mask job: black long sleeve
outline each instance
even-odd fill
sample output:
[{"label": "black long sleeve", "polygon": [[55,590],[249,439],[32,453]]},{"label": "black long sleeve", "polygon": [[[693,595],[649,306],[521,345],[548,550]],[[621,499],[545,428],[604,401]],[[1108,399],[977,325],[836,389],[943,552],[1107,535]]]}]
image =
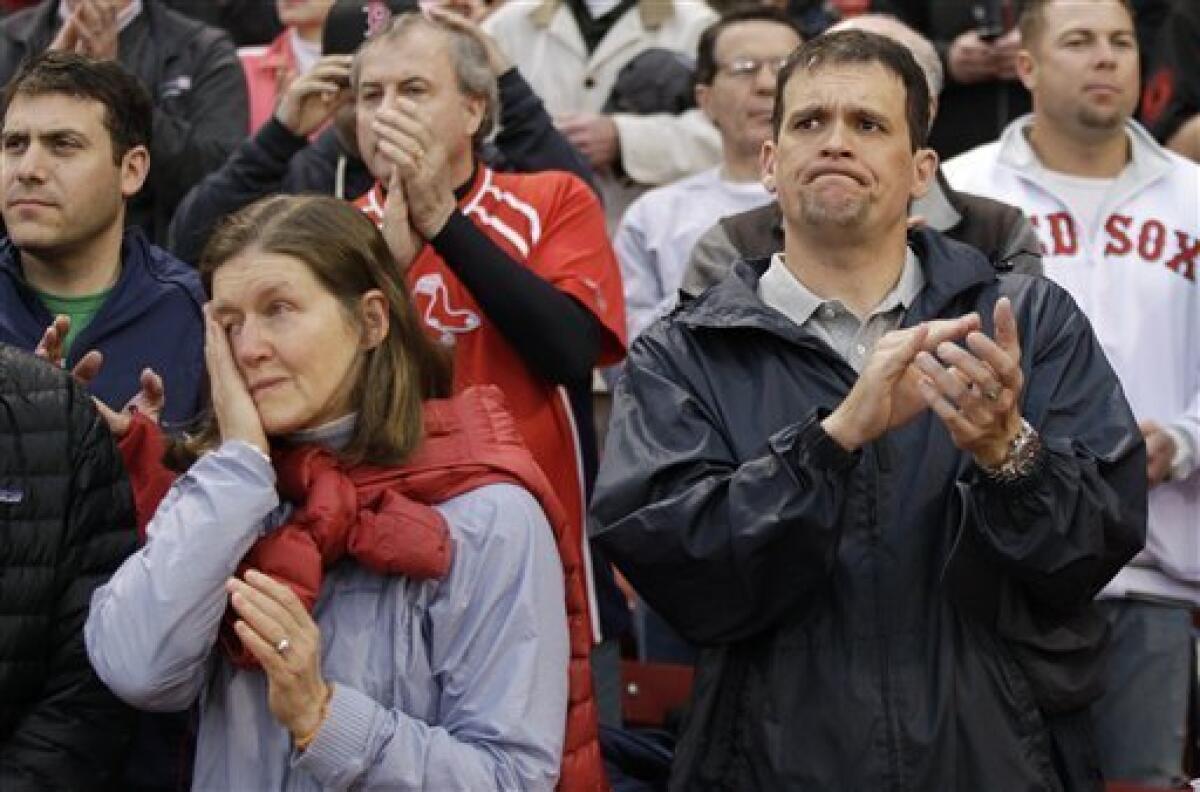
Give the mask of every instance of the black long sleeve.
[{"label": "black long sleeve", "polygon": [[130,745],[135,712],[121,701],[99,680],[89,661],[84,642],[84,627],[92,594],[137,547],[132,498],[127,477],[108,429],[93,408],[89,396],[72,386],[65,417],[72,477],[62,488],[66,524],[53,571],[55,600],[41,614],[18,617],[46,621],[40,689],[35,701],[0,741],[0,788],[6,792],[39,792],[46,789],[97,790],[106,789]]},{"label": "black long sleeve", "polygon": [[281,191],[290,159],[308,144],[308,140],[291,132],[273,117],[253,136],[243,141],[223,165],[196,185],[180,203],[170,227],[169,247],[181,259],[195,264],[216,223],[221,219],[260,198]]},{"label": "black long sleeve", "polygon": [[584,382],[590,377],[600,355],[602,331],[598,320],[586,308],[526,267],[517,262],[491,240],[456,208],[445,227],[429,242],[471,293],[480,306],[534,372],[552,382],[566,384]]}]

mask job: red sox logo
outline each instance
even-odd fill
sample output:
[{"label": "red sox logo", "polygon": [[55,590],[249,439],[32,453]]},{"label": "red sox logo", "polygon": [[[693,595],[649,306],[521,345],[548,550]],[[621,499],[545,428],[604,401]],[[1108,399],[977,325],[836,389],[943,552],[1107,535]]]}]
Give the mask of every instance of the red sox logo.
[{"label": "red sox logo", "polygon": [[[1103,229],[1106,238],[1102,255],[1123,257],[1134,253],[1148,263],[1159,263],[1195,284],[1197,261],[1200,256],[1200,240],[1181,230],[1168,228],[1159,219],[1147,219],[1136,225],[1134,218],[1115,212],[1106,219]],[[1051,244],[1042,243],[1042,256],[1069,257],[1080,254],[1080,242],[1077,225],[1073,217],[1068,212],[1055,212],[1044,216],[1030,215],[1030,221],[1043,237],[1048,231]]]},{"label": "red sox logo", "polygon": [[481,317],[473,310],[453,306],[448,288],[440,273],[429,273],[418,278],[413,287],[413,296],[414,302],[426,325],[439,333],[439,339],[444,345],[451,346],[455,343],[455,336],[472,332],[481,326]]}]

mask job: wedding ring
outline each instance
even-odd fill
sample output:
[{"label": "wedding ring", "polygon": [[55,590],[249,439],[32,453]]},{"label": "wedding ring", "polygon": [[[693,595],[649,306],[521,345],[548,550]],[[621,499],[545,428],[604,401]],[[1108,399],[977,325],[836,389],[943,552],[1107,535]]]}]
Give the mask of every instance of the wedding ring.
[{"label": "wedding ring", "polygon": [[284,655],[290,647],[290,642],[287,637],[282,637],[276,645],[275,648],[278,654]]},{"label": "wedding ring", "polygon": [[993,402],[998,401],[1000,393],[999,394],[999,389],[995,388],[985,390],[983,394],[986,399]]}]

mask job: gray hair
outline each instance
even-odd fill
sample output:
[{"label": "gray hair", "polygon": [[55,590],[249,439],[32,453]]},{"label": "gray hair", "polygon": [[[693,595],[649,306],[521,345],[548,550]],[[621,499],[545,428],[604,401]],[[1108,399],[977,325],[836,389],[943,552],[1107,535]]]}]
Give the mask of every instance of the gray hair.
[{"label": "gray hair", "polygon": [[469,97],[485,99],[483,115],[478,129],[473,136],[474,147],[477,151],[490,135],[498,119],[500,106],[497,82],[490,66],[487,53],[482,43],[468,34],[429,18],[418,12],[406,12],[395,16],[364,42],[355,55],[350,76],[351,86],[357,91],[362,61],[369,50],[383,43],[394,42],[421,26],[443,32],[449,40],[459,90]]},{"label": "gray hair", "polygon": [[937,98],[944,85],[944,70],[936,49],[930,41],[914,29],[895,17],[887,14],[869,13],[845,19],[830,28],[829,32],[845,30],[861,30],[877,34],[895,41],[908,49],[925,75],[931,97]]}]

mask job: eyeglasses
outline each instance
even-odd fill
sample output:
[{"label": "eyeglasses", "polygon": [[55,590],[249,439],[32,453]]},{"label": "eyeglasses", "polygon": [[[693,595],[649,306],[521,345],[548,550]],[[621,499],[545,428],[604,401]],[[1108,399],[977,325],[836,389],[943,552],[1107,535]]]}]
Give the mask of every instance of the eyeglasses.
[{"label": "eyeglasses", "polygon": [[736,57],[719,66],[719,70],[723,71],[731,77],[738,79],[744,79],[756,76],[764,65],[773,77],[778,75],[787,61],[787,56],[775,58],[762,59],[747,57]]}]

